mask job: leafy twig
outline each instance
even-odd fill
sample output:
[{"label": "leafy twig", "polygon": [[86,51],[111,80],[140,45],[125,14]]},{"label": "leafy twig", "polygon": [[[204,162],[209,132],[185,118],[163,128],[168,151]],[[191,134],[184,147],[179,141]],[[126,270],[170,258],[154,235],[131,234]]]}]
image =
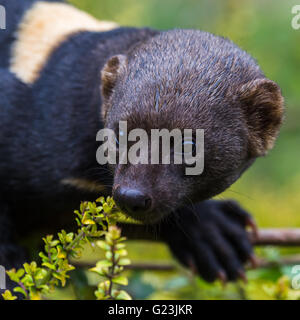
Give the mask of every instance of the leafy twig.
[{"label": "leafy twig", "polygon": [[[128,280],[121,276],[123,269],[123,265],[131,262],[123,257],[127,255],[124,242],[125,238],[121,238],[121,230],[116,227],[116,220],[120,214],[111,196],[106,199],[102,197],[93,202],[82,202],[80,209],[75,211],[77,224],[79,228],[77,233],[68,233],[63,229],[58,235],[58,239],[54,239],[53,235],[49,235],[43,238],[45,245],[44,252],[39,252],[42,262],[39,268],[36,262],[25,263],[21,269],[17,270],[14,269],[7,271],[8,277],[17,284],[13,291],[23,294],[25,299],[41,299],[43,295],[53,291],[58,285],[65,286],[70,271],[76,269],[69,262],[69,257],[78,258],[81,256],[83,245],[94,241],[104,236],[105,240],[96,242],[101,248],[101,243],[105,243],[106,256],[106,260],[98,262],[96,268],[109,262],[107,278],[104,282],[100,283],[96,295],[98,299],[101,298],[99,292],[103,286],[105,289],[105,298],[110,299],[130,299],[129,295],[124,291],[119,291],[113,288],[113,284],[118,284],[127,285]],[[2,295],[5,300],[14,300],[18,298],[8,290]]]}]

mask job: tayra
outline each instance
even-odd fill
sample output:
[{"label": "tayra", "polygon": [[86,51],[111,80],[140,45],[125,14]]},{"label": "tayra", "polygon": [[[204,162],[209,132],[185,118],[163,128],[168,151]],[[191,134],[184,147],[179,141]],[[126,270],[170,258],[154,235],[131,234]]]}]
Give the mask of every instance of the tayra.
[{"label": "tayra", "polygon": [[[278,85],[265,77],[255,60],[229,40],[196,30],[180,30],[162,31],[134,28],[121,28],[112,23],[99,21],[67,4],[51,1],[0,0],[0,4],[6,6],[8,29],[0,32],[0,138],[0,263],[7,268],[16,267],[26,259],[18,242],[25,234],[37,232],[41,235],[67,226],[72,217],[72,211],[83,200],[93,200],[100,194],[112,194],[120,207],[130,215],[154,226],[124,226],[124,231],[136,238],[150,238],[150,228],[156,229],[152,233],[168,243],[173,253],[183,264],[192,268],[209,282],[218,278],[232,280],[243,277],[243,263],[252,257],[252,248],[245,229],[251,221],[250,215],[232,201],[209,200],[229,187],[259,156],[263,156],[273,147],[283,116],[283,99]],[[118,131],[118,121],[127,121],[129,130],[140,127],[148,132],[152,129],[205,129],[205,166],[202,175],[190,176],[184,174],[185,164],[129,165],[99,166],[96,161],[96,152],[99,144],[96,140],[96,133],[103,127]]]}]

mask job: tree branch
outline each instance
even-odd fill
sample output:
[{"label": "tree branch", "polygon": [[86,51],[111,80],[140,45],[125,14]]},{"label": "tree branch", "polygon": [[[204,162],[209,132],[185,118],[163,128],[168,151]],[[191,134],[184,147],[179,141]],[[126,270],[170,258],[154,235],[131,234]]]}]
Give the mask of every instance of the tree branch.
[{"label": "tree branch", "polygon": [[[300,228],[281,229],[260,229],[257,233],[257,237],[253,232],[249,232],[253,245],[258,246],[270,245],[277,246],[300,246]],[[126,267],[127,269],[134,270],[162,271],[168,271],[168,272],[176,270],[176,266],[172,264],[166,263],[155,263],[147,262],[145,263],[134,263]],[[263,267],[267,268],[276,265],[289,265],[300,264],[300,254],[298,255],[292,255],[283,257],[278,261],[274,262],[270,262],[263,259],[258,259],[257,263],[257,267]],[[93,264],[82,262],[74,262],[73,265],[79,268],[90,268]],[[154,240],[149,237],[148,236],[146,240]]]},{"label": "tree branch", "polygon": [[256,238],[253,232],[250,235],[252,242],[255,246],[269,245],[280,246],[300,246],[300,228],[290,228],[288,229],[262,229],[258,230],[258,233]]}]

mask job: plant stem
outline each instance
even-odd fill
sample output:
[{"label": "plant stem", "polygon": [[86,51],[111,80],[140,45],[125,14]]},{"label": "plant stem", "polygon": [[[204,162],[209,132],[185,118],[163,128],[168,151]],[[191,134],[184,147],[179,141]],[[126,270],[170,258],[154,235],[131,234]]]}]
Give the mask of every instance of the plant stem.
[{"label": "plant stem", "polygon": [[88,225],[87,230],[85,231],[82,230],[67,247],[64,248],[67,253],[75,248],[78,243],[79,242],[84,239],[85,235],[86,235],[86,231],[90,231],[90,230],[92,227],[92,225]]},{"label": "plant stem", "polygon": [[112,282],[114,275],[114,270],[116,265],[115,256],[115,242],[111,247],[112,257],[112,261],[111,272],[109,276],[109,280],[110,282],[109,286],[108,295],[109,295],[111,299],[113,299],[112,296],[113,280]]}]

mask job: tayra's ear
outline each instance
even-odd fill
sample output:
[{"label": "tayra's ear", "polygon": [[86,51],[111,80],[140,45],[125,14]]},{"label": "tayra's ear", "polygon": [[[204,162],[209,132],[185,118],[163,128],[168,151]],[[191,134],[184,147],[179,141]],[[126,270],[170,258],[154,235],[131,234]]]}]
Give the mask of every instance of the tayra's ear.
[{"label": "tayra's ear", "polygon": [[112,93],[117,81],[121,74],[122,74],[126,71],[127,63],[127,57],[123,55],[116,55],[118,56],[113,56],[105,65],[101,72],[101,73],[102,95],[105,100],[109,99]]},{"label": "tayra's ear", "polygon": [[267,79],[257,79],[244,84],[239,91],[239,98],[242,104],[249,132],[249,143],[251,156],[255,157],[265,155],[273,146],[279,132],[280,126],[283,120],[284,110],[284,101],[279,86],[274,82]]},{"label": "tayra's ear", "polygon": [[126,72],[127,64],[127,57],[124,55],[118,55],[111,57],[104,67],[101,72],[101,89],[103,101],[102,109],[102,114],[105,119],[106,115],[110,106],[109,100],[114,90],[116,83],[120,76]]}]

